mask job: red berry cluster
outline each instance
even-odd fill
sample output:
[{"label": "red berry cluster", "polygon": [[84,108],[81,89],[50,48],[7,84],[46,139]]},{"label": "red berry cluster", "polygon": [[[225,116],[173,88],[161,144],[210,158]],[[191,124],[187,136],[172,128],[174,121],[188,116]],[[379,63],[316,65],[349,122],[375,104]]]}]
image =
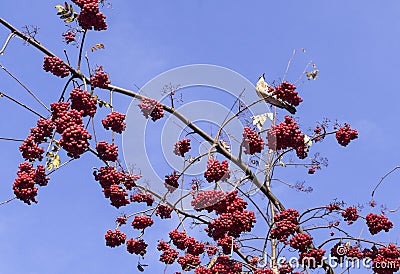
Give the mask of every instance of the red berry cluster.
[{"label": "red berry cluster", "polygon": [[322,261],[325,253],[327,251],[319,249],[315,249],[308,252],[304,252],[300,253],[299,257],[299,261],[302,266],[305,267],[309,267],[310,269],[314,269],[322,265]]},{"label": "red berry cluster", "polygon": [[118,155],[118,146],[116,145],[110,144],[109,145],[107,141],[101,141],[97,143],[96,147],[97,153],[98,151],[98,156],[101,160],[106,161],[116,162]]},{"label": "red berry cluster", "polygon": [[176,155],[184,157],[184,154],[190,150],[191,149],[190,142],[191,141],[190,138],[186,138],[188,139],[183,139],[174,144],[174,151],[173,151]]},{"label": "red berry cluster", "polygon": [[304,100],[298,96],[298,92],[295,91],[297,87],[294,85],[290,83],[286,82],[282,82],[280,85],[275,87],[275,89],[271,90],[273,95],[277,98],[282,100],[293,106],[297,106]]},{"label": "red berry cluster", "polygon": [[153,225],[154,223],[154,222],[151,217],[145,216],[135,216],[135,217],[131,224],[133,228],[140,230],[144,229]]},{"label": "red berry cluster", "polygon": [[391,274],[396,272],[399,271],[400,267],[400,252],[398,248],[393,244],[389,244],[388,247],[383,247],[378,250],[378,255],[373,259],[373,263],[372,267],[374,271],[374,273],[381,274]]},{"label": "red berry cluster", "polygon": [[346,256],[351,259],[359,259],[363,258],[363,253],[360,251],[358,246],[354,245],[355,246],[349,246],[347,249]]},{"label": "red berry cluster", "polygon": [[40,147],[35,143],[33,135],[29,135],[23,142],[20,146],[19,149],[22,154],[22,157],[26,160],[31,161],[35,161],[37,158],[40,162],[43,158],[44,149]]},{"label": "red berry cluster", "polygon": [[381,215],[371,213],[366,216],[366,222],[368,227],[371,234],[374,235],[384,230],[386,232],[387,232],[393,227],[393,223],[385,216],[383,214]]},{"label": "red berry cluster", "polygon": [[115,231],[109,230],[105,233],[106,246],[112,247],[112,248],[120,245],[125,243],[126,238],[126,234],[116,229]]},{"label": "red berry cluster", "polygon": [[338,203],[334,202],[335,203],[331,203],[327,206],[325,208],[330,212],[337,210],[340,210],[340,207]]},{"label": "red berry cluster", "polygon": [[92,28],[97,31],[105,30],[107,29],[107,25],[105,21],[106,16],[99,11],[98,0],[71,0],[81,8],[81,11],[78,17],[78,22],[81,27],[86,30],[91,30]]},{"label": "red berry cluster", "polygon": [[221,164],[217,159],[213,158],[209,160],[207,164],[207,169],[204,174],[204,176],[208,182],[216,182],[221,180],[224,181],[228,181],[226,180],[230,178],[230,173],[229,169],[228,162],[227,160],[223,160]]},{"label": "red berry cluster", "polygon": [[75,36],[76,38],[76,33],[75,33],[71,31],[67,31],[67,32],[62,34],[63,38],[63,39],[66,43],[67,44],[71,43],[76,41]]},{"label": "red berry cluster", "polygon": [[211,269],[201,266],[201,267],[196,268],[194,272],[196,274],[213,274],[213,271],[212,273]]},{"label": "red berry cluster", "polygon": [[155,100],[150,98],[142,98],[142,103],[138,104],[138,105],[146,119],[150,118],[151,117],[153,121],[155,121],[164,117],[164,111],[162,105]]},{"label": "red berry cluster", "polygon": [[39,165],[36,170],[32,166],[32,165],[27,162],[24,162],[19,165],[19,170],[17,173],[17,177],[14,182],[13,186],[13,190],[16,197],[30,206],[31,202],[37,203],[36,197],[38,189],[35,185],[36,184],[40,186],[46,186],[49,180],[45,173],[45,169],[43,166]]},{"label": "red berry cluster", "polygon": [[164,252],[161,255],[159,260],[164,263],[167,264],[171,264],[177,259],[179,252],[174,249],[170,247],[170,245],[163,241],[160,241],[157,247],[158,250]]},{"label": "red berry cluster", "polygon": [[278,272],[280,274],[291,274],[293,270],[293,269],[288,263],[284,262],[283,263],[279,265]]},{"label": "red berry cluster", "polygon": [[341,214],[344,219],[349,225],[351,224],[358,219],[359,216],[356,208],[351,206],[347,208],[341,213]]},{"label": "red berry cluster", "polygon": [[119,185],[122,184],[124,185],[126,189],[131,190],[135,185],[135,181],[139,179],[141,177],[135,174],[127,174],[121,171],[117,171],[115,167],[111,166],[107,166],[105,167],[101,167],[100,170],[94,172],[93,175],[95,176],[95,180],[99,182],[103,189],[108,189],[111,185],[115,184]]},{"label": "red berry cluster", "polygon": [[97,108],[96,103],[97,105],[97,100],[90,93],[86,91],[84,91],[78,88],[75,88],[70,92],[71,108],[80,111],[83,117],[88,116],[92,117],[95,115]]},{"label": "red berry cluster", "polygon": [[259,153],[263,150],[265,143],[261,137],[251,129],[249,127],[245,127],[242,135],[243,135],[242,145],[245,148],[244,153],[254,155],[255,153]]},{"label": "red berry cluster", "polygon": [[67,151],[67,155],[72,158],[78,159],[80,155],[87,151],[89,144],[88,140],[90,140],[91,136],[82,124],[76,124],[70,126],[63,131],[62,136],[60,140],[60,144],[63,149]]},{"label": "red berry cluster", "polygon": [[109,129],[117,133],[121,133],[125,130],[126,126],[126,123],[124,122],[126,115],[118,112],[113,112],[109,113],[106,118],[102,120],[103,127],[108,130]]},{"label": "red berry cluster", "polygon": [[61,59],[57,57],[45,56],[44,59],[43,68],[46,72],[50,72],[54,75],[63,78],[69,75],[71,73],[70,72],[66,65]]},{"label": "red berry cluster", "polygon": [[308,174],[314,174],[317,169],[321,169],[321,167],[317,165],[313,165],[310,169],[309,167]]},{"label": "red berry cluster", "polygon": [[299,224],[298,221],[299,214],[297,210],[293,209],[287,209],[278,214],[274,217],[275,226],[277,226],[275,228],[271,229],[271,236],[273,239],[277,239],[282,242],[286,242],[287,241],[287,237],[294,234],[297,229]]},{"label": "red berry cluster", "polygon": [[172,208],[167,205],[163,204],[158,204],[156,210],[155,215],[160,216],[161,219],[166,219],[171,218],[171,214],[173,210]]},{"label": "red berry cluster", "polygon": [[184,257],[182,256],[178,258],[177,262],[181,265],[182,269],[182,270],[187,271],[198,266],[201,262],[199,256],[195,256],[189,253],[184,256]]},{"label": "red berry cluster", "polygon": [[[79,117],[81,117],[80,113],[75,110],[72,114],[72,115],[70,115],[72,113],[67,113],[70,108],[70,103],[68,102],[56,102],[51,104],[50,103],[52,116],[51,118],[52,120],[56,125],[56,132],[61,134],[64,129],[66,128],[64,121],[69,121],[72,119],[75,121],[75,123],[79,123]],[[76,113],[80,116],[78,117],[75,116],[75,112]],[[70,116],[71,116],[74,116],[71,118]]]},{"label": "red berry cluster", "polygon": [[69,111],[65,111],[61,113],[58,117],[53,116],[53,120],[56,126],[56,132],[61,134],[69,127],[77,125],[79,126],[83,126],[82,118],[81,114],[78,110],[72,109]]},{"label": "red berry cluster", "polygon": [[96,87],[106,89],[111,82],[109,81],[109,77],[107,73],[103,71],[103,67],[101,66],[100,66],[96,68],[95,71],[94,75],[91,76],[90,82],[92,86],[92,87]]},{"label": "red berry cluster", "polygon": [[199,191],[196,196],[195,196],[191,202],[191,204],[196,211],[206,210],[211,213],[214,209],[216,204],[220,201],[224,199],[225,199],[226,195],[223,191],[215,190],[211,190],[207,191]]},{"label": "red berry cluster", "polygon": [[318,142],[324,139],[325,135],[323,133],[323,128],[321,126],[317,125],[314,130],[314,133],[316,137],[313,139],[315,142]]},{"label": "red berry cluster", "polygon": [[192,237],[188,237],[185,232],[178,232],[176,228],[175,230],[169,232],[169,236],[173,243],[177,248],[181,250],[185,250],[190,254],[196,256],[200,255],[200,254],[204,253],[205,249],[205,248],[204,244],[199,242],[195,239]]},{"label": "red berry cluster", "polygon": [[166,188],[167,188],[170,193],[174,192],[179,186],[179,181],[178,183],[179,176],[175,170],[174,170],[173,174],[165,176],[165,179],[164,184]]},{"label": "red berry cluster", "polygon": [[289,242],[291,247],[301,252],[305,252],[312,243],[313,237],[308,234],[304,233],[299,233],[292,237]]},{"label": "red berry cluster", "polygon": [[129,253],[144,256],[146,253],[146,249],[148,245],[143,239],[136,240],[132,238],[126,242],[127,250]]},{"label": "red berry cluster", "polygon": [[223,253],[228,255],[231,254],[232,250],[235,251],[239,249],[239,245],[235,242],[234,241],[233,237],[229,236],[226,236],[218,240],[217,245],[222,247]]},{"label": "red berry cluster", "polygon": [[187,253],[197,256],[204,253],[205,249],[205,245],[192,237],[188,237],[186,240]]},{"label": "red berry cluster", "polygon": [[169,236],[173,243],[177,248],[181,250],[185,250],[186,248],[186,244],[187,236],[185,232],[178,232],[178,230],[176,229],[170,232],[169,231]]},{"label": "red berry cluster", "polygon": [[53,133],[54,127],[53,123],[50,119],[46,119],[40,118],[37,122],[37,126],[35,127],[30,129],[30,135],[34,137],[34,142],[38,144],[45,142],[47,138],[51,138]]},{"label": "red berry cluster", "polygon": [[126,224],[128,217],[127,219],[126,215],[122,215],[124,216],[120,216],[116,218],[116,223],[119,225],[117,226],[121,226],[125,224]]},{"label": "red berry cluster", "polygon": [[212,272],[215,273],[224,273],[231,274],[238,273],[242,273],[242,264],[238,263],[234,260],[232,260],[227,256],[220,256],[218,257],[217,258],[215,264],[212,268]]},{"label": "red berry cluster", "polygon": [[277,150],[292,148],[296,150],[297,156],[301,159],[307,158],[306,146],[304,140],[304,135],[299,128],[296,121],[290,116],[285,116],[285,121],[277,125],[273,125],[271,129],[268,130],[268,137],[267,135],[268,142],[268,146],[270,149]]},{"label": "red berry cluster", "polygon": [[120,186],[116,184],[112,184],[109,188],[105,189],[103,189],[103,191],[105,198],[109,198],[111,202],[111,205],[116,206],[114,207],[118,208],[122,206],[125,206],[130,203],[128,199],[127,198],[128,194],[125,190],[125,189]]},{"label": "red berry cluster", "polygon": [[354,140],[358,138],[358,131],[353,129],[351,129],[349,124],[345,123],[345,125],[344,127],[340,127],[339,130],[336,131],[336,138],[339,144],[343,146],[347,146],[350,142],[352,140]]},{"label": "red berry cluster", "polygon": [[140,193],[132,194],[131,193],[130,200],[132,202],[141,203],[143,202],[147,204],[147,206],[152,206],[153,202],[154,202],[154,198],[152,194],[150,193],[146,193],[138,192]]},{"label": "red berry cluster", "polygon": [[207,247],[207,255],[211,257],[212,256],[216,255],[218,251],[218,247],[217,246],[209,245]]}]

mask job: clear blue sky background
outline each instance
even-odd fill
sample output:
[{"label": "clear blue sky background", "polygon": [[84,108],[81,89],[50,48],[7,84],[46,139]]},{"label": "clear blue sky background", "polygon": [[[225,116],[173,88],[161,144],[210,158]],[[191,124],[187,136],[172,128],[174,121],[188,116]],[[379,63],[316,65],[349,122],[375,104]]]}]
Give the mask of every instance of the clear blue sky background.
[{"label": "clear blue sky background", "polygon": [[[262,72],[266,72],[268,80],[279,80],[294,49],[305,48],[308,52],[296,56],[287,79],[294,80],[298,78],[308,60],[312,59],[320,71],[319,80],[301,85],[301,95],[304,100],[298,110],[301,125],[306,129],[325,117],[349,123],[359,130],[360,138],[345,149],[328,140],[316,149],[329,159],[330,166],[313,176],[305,176],[305,171],[298,169],[295,173],[284,170],[283,176],[292,181],[307,179],[307,184],[314,188],[314,192],[308,195],[277,187],[277,193],[288,207],[304,208],[328,203],[334,198],[344,199],[350,204],[367,202],[372,189],[382,175],[398,164],[399,136],[397,111],[400,98],[398,84],[400,60],[399,54],[400,38],[399,3],[395,1],[255,1],[248,2],[195,0],[189,1],[112,1],[113,9],[104,9],[109,27],[107,32],[89,33],[87,46],[100,42],[105,44],[107,49],[91,54],[92,64],[102,64],[109,73],[113,84],[133,89],[144,84],[159,73],[178,66],[196,63],[210,63],[233,69],[254,82]],[[104,232],[115,225],[113,221],[119,211],[108,205],[92,175],[92,167],[102,164],[89,155],[84,155],[81,161],[73,163],[64,170],[54,174],[49,185],[39,190],[39,204],[30,207],[17,200],[0,208],[0,273],[136,273],[137,258],[125,252],[124,248],[111,249],[104,246]],[[21,1],[1,2],[0,16],[19,28],[25,25],[37,25],[40,29],[37,39],[57,54],[63,56],[64,45],[61,40],[61,33],[65,30],[64,23],[56,17],[55,1]],[[47,103],[57,100],[64,82],[41,70],[43,55],[32,47],[23,46],[21,40],[13,39],[4,56],[0,56],[0,62],[19,77]],[[36,117],[1,98],[0,103],[0,137],[24,138],[34,124]],[[0,201],[12,198],[12,185],[18,165],[22,160],[18,150],[19,143],[2,142]],[[377,201],[391,208],[397,207],[399,175],[394,174],[377,194]],[[0,73],[0,90],[29,103],[31,98],[1,70]],[[161,273],[161,268],[151,264],[159,253],[152,251],[144,262],[150,264],[149,273]],[[115,104],[120,112],[125,112],[130,102],[130,98],[119,96]],[[384,241],[398,241],[398,230],[383,238]],[[0,26],[0,42],[4,41],[9,32]],[[75,62],[74,47],[68,46],[71,60]],[[391,217],[398,224],[398,213]],[[41,109],[36,103],[30,103],[36,109]],[[157,234],[159,228],[155,227],[151,233]]]}]

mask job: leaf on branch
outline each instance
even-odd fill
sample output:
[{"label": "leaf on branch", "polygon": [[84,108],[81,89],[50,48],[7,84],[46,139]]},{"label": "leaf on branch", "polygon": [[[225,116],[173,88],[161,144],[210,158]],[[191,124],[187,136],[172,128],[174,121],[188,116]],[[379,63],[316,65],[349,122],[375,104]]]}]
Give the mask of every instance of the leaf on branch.
[{"label": "leaf on branch", "polygon": [[312,142],[311,138],[307,135],[304,135],[304,142],[307,146],[311,147],[313,143]]},{"label": "leaf on branch", "polygon": [[253,125],[257,126],[258,129],[261,130],[267,118],[268,117],[271,121],[272,119],[270,118],[274,116],[273,115],[272,113],[266,113],[258,115],[254,116],[251,116],[251,118],[253,121]]},{"label": "leaf on branch", "polygon": [[319,76],[318,75],[319,70],[314,70],[311,72],[306,72],[306,77],[307,75],[308,80],[317,80],[315,79]]},{"label": "leaf on branch", "polygon": [[90,51],[93,52],[99,49],[103,49],[105,48],[104,44],[100,43],[98,43],[94,46],[90,47]]},{"label": "leaf on branch", "polygon": [[104,107],[103,106],[107,108],[112,108],[111,104],[105,101],[98,99],[97,100],[100,108]]},{"label": "leaf on branch", "polygon": [[68,5],[67,1],[66,3],[65,1],[64,6],[60,5],[56,5],[55,7],[57,10],[57,15],[60,16],[60,19],[63,19],[65,23],[70,23],[74,21],[78,16],[78,13],[74,12],[72,5]]}]

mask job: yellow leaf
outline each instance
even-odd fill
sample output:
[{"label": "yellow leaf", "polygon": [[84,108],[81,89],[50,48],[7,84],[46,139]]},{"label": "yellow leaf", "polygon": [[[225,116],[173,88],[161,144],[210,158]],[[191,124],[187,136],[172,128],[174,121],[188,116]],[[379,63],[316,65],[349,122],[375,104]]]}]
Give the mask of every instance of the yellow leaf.
[{"label": "yellow leaf", "polygon": [[57,169],[59,167],[60,163],[60,159],[59,155],[57,155],[54,157],[53,164],[54,168]]},{"label": "yellow leaf", "polygon": [[48,172],[49,171],[52,170],[53,166],[52,164],[48,164],[47,167]]},{"label": "yellow leaf", "polygon": [[57,12],[62,12],[64,9],[64,7],[60,5],[56,5],[55,8],[59,11]]},{"label": "yellow leaf", "polygon": [[96,47],[100,49],[104,49],[105,48],[104,44],[100,43],[98,43],[97,42]]},{"label": "yellow leaf", "polygon": [[70,17],[64,20],[65,23],[70,23],[74,21],[75,17],[73,16]]}]

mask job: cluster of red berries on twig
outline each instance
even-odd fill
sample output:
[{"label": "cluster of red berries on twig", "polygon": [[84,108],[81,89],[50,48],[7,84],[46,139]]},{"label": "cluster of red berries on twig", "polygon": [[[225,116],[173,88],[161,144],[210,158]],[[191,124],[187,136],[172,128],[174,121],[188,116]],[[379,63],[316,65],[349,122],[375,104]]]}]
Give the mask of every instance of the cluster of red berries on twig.
[{"label": "cluster of red berries on twig", "polygon": [[194,256],[197,256],[205,252],[205,247],[203,243],[198,242],[197,240],[192,237],[188,237],[185,232],[178,232],[176,228],[175,230],[169,232],[169,236],[173,243],[178,249],[182,250],[186,250],[188,254],[190,254]]},{"label": "cluster of red berries on twig", "polygon": [[217,203],[222,200],[225,199],[226,195],[223,191],[217,190],[210,190],[208,191],[199,191],[196,196],[195,196],[191,202],[191,204],[196,211],[207,210],[208,212],[212,212],[216,206]]},{"label": "cluster of red berries on twig", "polygon": [[68,31],[62,34],[63,38],[63,40],[67,43],[65,44],[69,44],[76,41],[76,33],[71,31]]},{"label": "cluster of red berries on twig", "polygon": [[254,155],[255,153],[259,153],[263,150],[265,143],[261,137],[250,128],[249,127],[245,127],[242,135],[243,135],[242,145],[245,148],[244,153]]},{"label": "cluster of red berries on twig", "polygon": [[100,88],[107,89],[108,85],[111,83],[109,79],[109,75],[105,72],[104,73],[103,68],[104,67],[100,66],[95,69],[95,73],[91,76],[90,81],[92,87],[96,87]]},{"label": "cluster of red berries on twig", "polygon": [[217,257],[215,264],[212,268],[212,273],[241,273],[242,271],[242,264],[239,263],[234,260],[231,259],[227,256],[221,256]]},{"label": "cluster of red berries on twig", "polygon": [[16,197],[30,206],[31,202],[37,203],[36,197],[38,189],[35,185],[42,186],[46,186],[49,180],[49,179],[46,175],[44,166],[39,165],[35,170],[31,164],[27,162],[24,162],[19,165],[19,170],[17,173],[17,177],[14,182],[13,186],[13,190]]},{"label": "cluster of red berries on twig", "polygon": [[296,91],[295,91],[297,87],[294,85],[290,83],[286,82],[282,82],[279,86],[275,86],[275,88],[269,87],[269,92],[278,99],[279,99],[293,106],[297,106],[304,100],[298,96],[298,92]]},{"label": "cluster of red berries on twig", "polygon": [[191,149],[190,142],[191,141],[190,138],[186,138],[188,139],[183,139],[174,144],[174,149],[173,153],[176,155],[184,157],[184,154],[190,150]]},{"label": "cluster of red berries on twig", "polygon": [[96,147],[97,153],[98,151],[98,156],[101,160],[106,161],[116,162],[118,155],[118,146],[116,145],[110,144],[109,145],[107,141],[101,141],[97,143]]},{"label": "cluster of red berries on twig", "polygon": [[222,247],[222,249],[223,253],[228,255],[232,253],[232,251],[240,250],[239,249],[239,245],[235,242],[233,237],[229,236],[225,236],[217,241],[217,245]]},{"label": "cluster of red berries on twig", "polygon": [[103,190],[103,191],[105,198],[109,198],[111,202],[111,205],[116,206],[114,207],[118,208],[122,206],[125,206],[130,203],[127,197],[129,195],[128,194],[125,189],[120,186],[121,185],[114,184],[109,187],[110,188],[104,189]]},{"label": "cluster of red berries on twig", "polygon": [[271,129],[268,130],[268,147],[273,150],[280,150],[284,149],[291,148],[295,149],[297,156],[301,159],[307,158],[307,150],[304,139],[304,135],[299,128],[296,121],[290,116],[285,116],[285,120],[281,123],[277,125],[273,125]]},{"label": "cluster of red berries on twig", "polygon": [[130,198],[131,202],[142,203],[146,203],[147,206],[152,206],[153,202],[154,202],[154,198],[152,194],[151,193],[147,193],[137,192],[139,193],[131,194]]},{"label": "cluster of red berries on twig", "polygon": [[61,137],[60,142],[61,147],[66,151],[68,156],[75,159],[81,157],[79,156],[88,150],[89,144],[88,140],[90,140],[91,136],[82,124],[76,124],[72,125],[64,130]]},{"label": "cluster of red berries on twig", "polygon": [[341,213],[341,214],[344,219],[349,225],[356,221],[359,217],[358,213],[357,208],[351,206],[347,208]]},{"label": "cluster of red berries on twig", "polygon": [[358,138],[358,131],[354,129],[351,129],[349,124],[345,123],[345,125],[344,127],[340,127],[339,130],[336,131],[336,138],[339,144],[343,146],[347,146],[350,142],[352,140],[354,140]]},{"label": "cluster of red berries on twig", "polygon": [[128,253],[144,256],[146,253],[146,249],[148,245],[143,239],[136,240],[132,238],[126,242],[127,251],[130,252]]},{"label": "cluster of red berries on twig", "polygon": [[167,189],[170,193],[174,192],[179,186],[179,181],[178,183],[179,176],[175,170],[174,170],[173,174],[165,176],[165,179],[164,184]]},{"label": "cluster of red berries on twig", "polygon": [[309,267],[310,269],[314,269],[322,265],[323,258],[326,251],[321,249],[316,249],[309,251],[300,253],[299,257],[299,261],[301,265],[305,267]]},{"label": "cluster of red berries on twig", "polygon": [[171,218],[171,214],[173,210],[170,206],[163,204],[158,204],[156,210],[155,215],[159,216],[162,219],[166,219]]},{"label": "cluster of red berries on twig", "polygon": [[330,212],[337,210],[340,210],[341,209],[339,204],[336,202],[332,203],[331,203],[328,205],[324,207]]},{"label": "cluster of red berries on twig", "polygon": [[393,227],[393,223],[385,216],[383,214],[381,215],[371,213],[366,216],[366,223],[368,227],[371,234],[374,235],[384,230],[386,232],[387,232]]},{"label": "cluster of red berries on twig", "polygon": [[291,247],[302,252],[306,251],[308,248],[312,243],[313,237],[306,233],[299,233],[295,235],[290,239],[289,243]]},{"label": "cluster of red berries on twig", "polygon": [[314,130],[314,133],[316,137],[312,139],[316,142],[322,141],[324,138],[325,137],[324,132],[324,128],[318,125],[317,125]]},{"label": "cluster of red berries on twig", "polygon": [[271,238],[276,239],[277,239],[282,242],[286,242],[288,237],[296,232],[297,229],[299,224],[298,220],[299,214],[297,210],[293,209],[288,209],[281,212],[281,213],[274,216],[275,228],[271,229]]},{"label": "cluster of red berries on twig", "polygon": [[36,144],[40,144],[44,142],[49,138],[51,138],[55,127],[53,123],[50,119],[46,119],[40,118],[37,122],[37,126],[33,128],[30,129],[30,135],[33,136],[34,141]]},{"label": "cluster of red berries on twig", "polygon": [[187,271],[194,268],[199,265],[200,265],[201,262],[199,256],[195,256],[189,253],[184,256],[179,257],[177,261],[181,266],[182,270]]},{"label": "cluster of red berries on twig", "polygon": [[372,267],[373,271],[378,274],[391,274],[396,272],[399,271],[400,265],[400,250],[394,244],[390,244],[386,247],[379,248],[378,252],[375,258],[373,258],[373,262]]},{"label": "cluster of red berries on twig", "polygon": [[110,129],[115,132],[117,133],[121,133],[125,130],[126,126],[125,119],[126,115],[118,112],[113,111],[107,115],[105,119],[102,120],[103,127],[108,130]]},{"label": "cluster of red berries on twig", "polygon": [[151,217],[145,216],[135,216],[135,217],[131,224],[133,228],[140,230],[144,229],[153,225],[154,223],[153,219]]},{"label": "cluster of red berries on twig", "polygon": [[87,116],[94,117],[95,114],[97,109],[97,101],[89,92],[85,91],[82,90],[78,88],[75,88],[70,92],[71,108],[80,111],[83,117]]},{"label": "cluster of red berries on twig", "polygon": [[37,158],[40,162],[43,158],[44,149],[40,147],[35,143],[33,135],[29,135],[23,142],[20,146],[19,149],[22,154],[22,157],[26,160],[31,161],[35,161]]},{"label": "cluster of red berries on twig", "polygon": [[71,73],[70,72],[66,65],[61,59],[57,57],[45,56],[44,59],[43,68],[46,72],[50,72],[54,75],[63,78],[69,75]]},{"label": "cluster of red berries on twig", "polygon": [[172,248],[171,248],[169,244],[163,241],[160,241],[157,247],[158,250],[163,252],[160,256],[160,261],[166,264],[171,264],[177,259],[179,252]]},{"label": "cluster of red berries on twig", "polygon": [[142,113],[145,117],[147,120],[150,116],[154,122],[155,121],[164,117],[164,111],[162,105],[155,100],[150,98],[142,98],[142,102],[138,105],[141,110]]},{"label": "cluster of red berries on twig", "polygon": [[104,14],[99,11],[98,0],[71,0],[82,9],[78,17],[78,22],[81,27],[85,30],[89,30],[93,29],[97,31],[105,30],[107,29],[107,25],[105,21],[106,17]]},{"label": "cluster of red berries on twig", "polygon": [[105,233],[106,246],[112,247],[112,248],[120,245],[125,243],[126,238],[126,234],[116,229],[115,231],[109,230]]},{"label": "cluster of red berries on twig", "polygon": [[225,160],[220,163],[217,159],[213,158],[211,158],[210,160],[209,158],[207,165],[207,169],[204,174],[204,176],[208,182],[212,182],[225,181],[230,178],[230,173],[229,169],[228,162],[229,161]]}]

